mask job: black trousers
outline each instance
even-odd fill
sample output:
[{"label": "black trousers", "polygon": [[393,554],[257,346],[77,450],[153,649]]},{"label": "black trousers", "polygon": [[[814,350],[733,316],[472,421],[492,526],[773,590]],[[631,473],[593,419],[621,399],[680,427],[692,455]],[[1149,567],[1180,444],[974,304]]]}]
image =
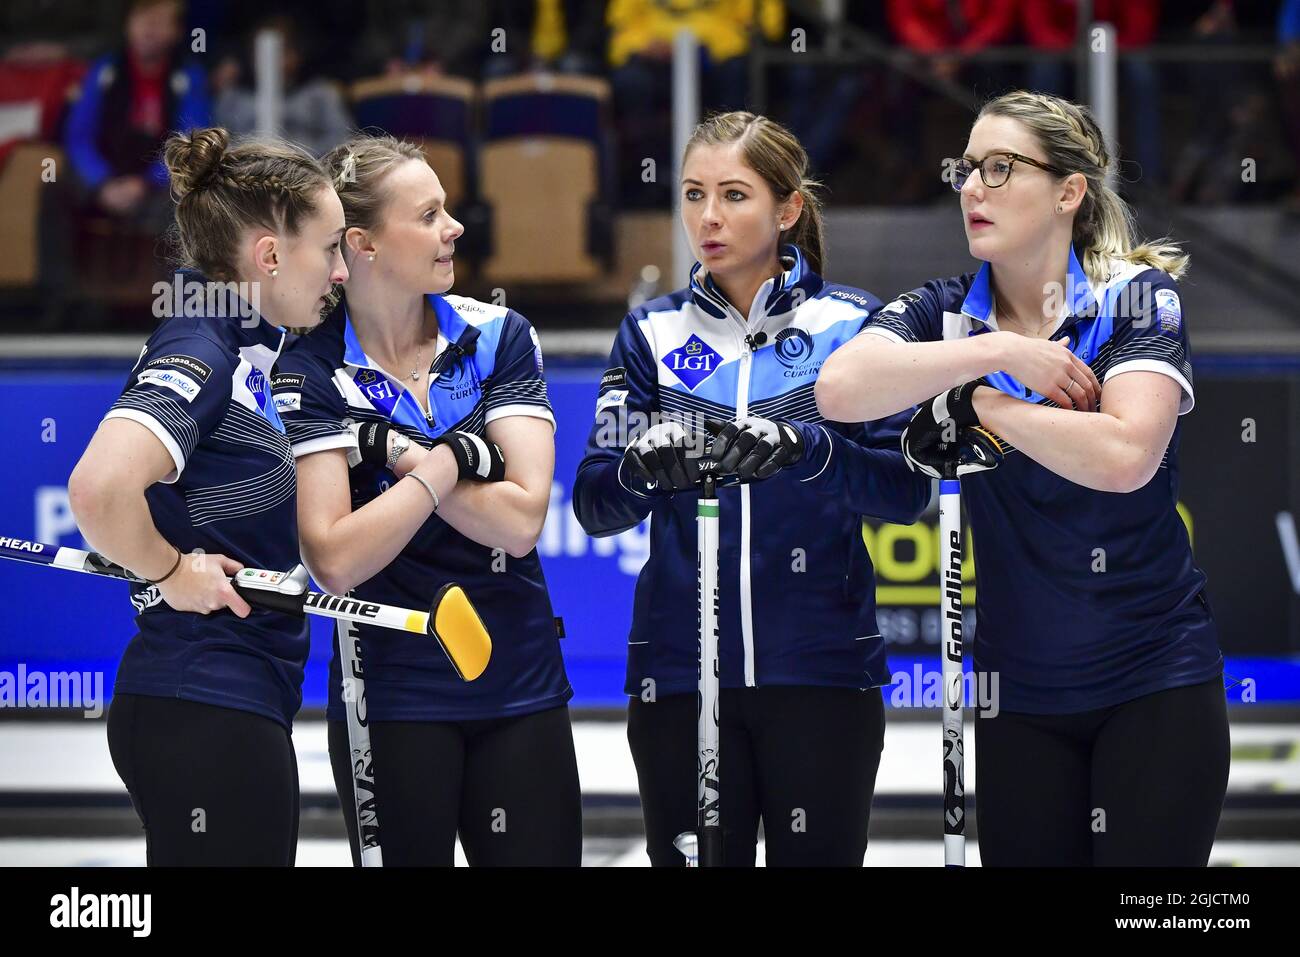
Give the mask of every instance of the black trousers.
[{"label": "black trousers", "polygon": [[974,721],[977,763],[976,806],[981,860],[985,866],[1204,866],[1208,861],[1226,791],[1230,759],[1228,721],[1222,677],[1207,682],[1154,693],[1104,709],[1065,715],[1037,715],[1003,712],[992,718],[978,717]]},{"label": "black trousers", "polygon": [[[518,717],[458,722],[370,722],[370,731],[379,837],[385,866],[452,866],[458,833],[470,866],[580,866],[582,845],[581,795],[568,707],[562,706]],[[329,721],[328,734],[331,765],[351,844],[354,866],[360,865],[351,758],[345,721]]]},{"label": "black trousers", "polygon": [[113,763],[128,791],[146,833],[148,865],[292,866],[295,860],[299,815],[299,789],[296,758],[290,733],[276,721],[253,713],[174,698],[119,694],[112,699],[108,720],[108,739]]},{"label": "black trousers", "polygon": [[[769,686],[722,690],[720,700],[720,755],[719,776],[724,866],[754,866],[759,821],[763,823],[767,863],[771,866],[861,866],[866,851],[870,810],[884,737],[884,708],[880,690],[801,686]],[[629,704],[628,737],[637,771],[650,860],[653,866],[684,866],[685,860],[672,844],[678,833],[696,830],[697,786],[697,695],[680,693],[649,702],[634,697]]]}]

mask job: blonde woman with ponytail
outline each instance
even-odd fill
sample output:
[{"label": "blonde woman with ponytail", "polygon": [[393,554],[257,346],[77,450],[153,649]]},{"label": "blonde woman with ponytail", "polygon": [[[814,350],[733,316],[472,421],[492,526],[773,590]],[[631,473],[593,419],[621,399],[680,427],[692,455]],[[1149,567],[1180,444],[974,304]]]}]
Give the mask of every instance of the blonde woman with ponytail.
[{"label": "blonde woman with ponytail", "polygon": [[[458,837],[470,866],[579,866],[582,849],[581,791],[567,700],[573,695],[561,652],[562,622],[554,614],[537,548],[552,489],[554,429],[539,338],[528,320],[514,309],[453,294],[456,244],[465,229],[451,214],[442,184],[419,146],[384,135],[358,135],[333,149],[321,160],[334,181],[347,223],[342,243],[350,275],[329,318],[286,350],[275,390],[297,463],[299,532],[304,563],[327,590],[369,602],[417,601],[454,581],[472,597],[493,640],[491,659],[481,677],[467,683],[435,644],[394,640],[380,629],[359,625],[349,633],[359,643],[365,672],[367,710],[384,866],[452,866]],[[355,865],[362,864],[343,678],[345,664],[333,655],[327,712],[329,753]]]},{"label": "blonde woman with ponytail", "polygon": [[928,482],[909,472],[897,444],[904,416],[883,423],[825,422],[816,412],[812,393],[818,367],[834,349],[855,336],[882,302],[869,293],[822,279],[825,251],[820,208],[804,149],[789,131],[765,117],[736,111],[711,117],[698,126],[686,149],[680,191],[683,227],[698,259],[685,288],[646,303],[625,316],[599,388],[595,422],[574,487],[574,508],[587,533],[610,536],[652,517],[650,557],[639,576],[628,648],[629,740],[638,776],[650,860],[655,866],[683,864],[673,838],[696,827],[696,503],[693,464],[707,452],[725,474],[720,495],[720,788],[724,865],[753,866],[760,820],[765,826],[767,864],[861,866],[884,730],[881,686],[891,682],[874,605],[874,572],[861,535],[862,515],[911,524],[928,503]]},{"label": "blonde woman with ponytail", "polygon": [[1229,744],[1221,656],[1203,572],[1196,566],[1177,505],[1179,418],[1194,405],[1189,346],[1176,281],[1187,269],[1187,257],[1169,241],[1137,243],[1131,212],[1105,182],[1115,160],[1088,109],[1049,95],[1019,91],[991,100],[979,113],[962,158],[950,165],[971,254],[983,263],[977,272],[929,282],[884,307],[865,331],[826,362],[816,386],[818,406],[829,419],[883,415],[922,401],[902,443],[910,464],[931,475],[953,460],[968,460],[984,429],[1008,444],[996,468],[969,471],[962,484],[975,548],[978,628],[973,644],[975,671],[990,673],[998,704],[976,722],[979,845],[985,865],[1206,865],[1228,782]]}]

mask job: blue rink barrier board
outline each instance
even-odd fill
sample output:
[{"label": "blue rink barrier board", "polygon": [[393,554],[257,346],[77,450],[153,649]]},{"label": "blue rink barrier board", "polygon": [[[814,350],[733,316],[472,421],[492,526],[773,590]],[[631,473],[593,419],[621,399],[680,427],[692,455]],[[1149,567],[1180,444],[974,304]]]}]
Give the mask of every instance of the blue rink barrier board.
[{"label": "blue rink barrier board", "polygon": [[[578,707],[621,706],[626,643],[635,579],[649,552],[648,524],[608,539],[591,539],[583,532],[570,508],[572,483],[592,420],[596,388],[604,364],[548,356],[547,373],[550,397],[557,420],[555,476],[547,521],[538,546],[556,611],[565,621],[564,655]],[[0,534],[86,548],[67,507],[66,480],[102,415],[118,394],[130,360],[0,361],[0,406],[8,410],[0,423],[0,442],[6,454],[0,506]],[[0,561],[0,600],[5,608],[0,636],[0,673],[99,672],[108,695],[121,651],[134,633],[131,608],[121,583]],[[937,610],[927,591],[937,592],[937,575],[882,582],[878,594],[896,684],[883,690],[891,706],[925,706],[937,691]],[[1300,701],[1300,655],[1283,642],[1277,655],[1229,654],[1224,675],[1230,703]],[[323,708],[333,636],[330,622],[315,618],[304,690],[304,707]],[[918,525],[901,567],[912,568],[921,557],[921,541],[936,522],[932,516]],[[867,538],[875,555],[880,530],[868,529]],[[1243,363],[1224,372],[1241,376]],[[1199,530],[1212,519],[1202,514]]]}]

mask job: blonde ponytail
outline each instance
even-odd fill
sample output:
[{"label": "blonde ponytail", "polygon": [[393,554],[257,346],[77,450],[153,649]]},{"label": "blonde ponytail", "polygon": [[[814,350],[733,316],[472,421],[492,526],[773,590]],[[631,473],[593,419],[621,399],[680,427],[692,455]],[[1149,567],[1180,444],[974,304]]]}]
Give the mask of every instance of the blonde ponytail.
[{"label": "blonde ponytail", "polygon": [[1176,243],[1164,238],[1134,245],[1136,227],[1130,206],[1102,180],[1095,185],[1090,180],[1088,193],[1092,198],[1090,207],[1087,198],[1076,219],[1074,233],[1076,245],[1084,251],[1083,267],[1089,277],[1098,282],[1108,271],[1108,262],[1113,259],[1158,268],[1177,280],[1185,273],[1190,259]]},{"label": "blonde ponytail", "polygon": [[803,252],[805,260],[812,272],[822,275],[827,248],[824,225],[822,202],[817,191],[820,184],[806,178],[801,180],[798,190],[803,199],[803,209],[791,232],[790,241]]}]

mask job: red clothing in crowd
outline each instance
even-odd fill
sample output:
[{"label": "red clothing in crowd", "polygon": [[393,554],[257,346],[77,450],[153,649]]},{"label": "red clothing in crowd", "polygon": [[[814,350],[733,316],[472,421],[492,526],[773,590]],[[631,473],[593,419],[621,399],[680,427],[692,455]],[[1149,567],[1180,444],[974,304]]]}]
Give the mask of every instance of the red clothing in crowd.
[{"label": "red clothing in crowd", "polygon": [[78,87],[86,70],[86,63],[70,60],[26,62],[16,60],[0,61],[0,170],[4,165],[9,154],[19,143],[38,140],[54,141],[58,138],[60,121],[65,112],[70,92]]},{"label": "red clothing in crowd", "polygon": [[896,37],[913,50],[929,53],[945,51],[971,51],[1006,41],[1014,30],[1018,12],[1019,0],[888,0],[886,11],[890,26]]},{"label": "red clothing in crowd", "polygon": [[[1022,7],[1022,24],[1026,39],[1033,46],[1040,49],[1064,49],[1074,45],[1078,26],[1078,5],[1076,0],[1024,0]],[[1093,21],[1113,23],[1120,48],[1140,47],[1150,45],[1156,37],[1160,11],[1160,0],[1094,0]]]},{"label": "red clothing in crowd", "polygon": [[133,53],[128,49],[126,58],[130,77],[131,100],[127,111],[131,127],[152,136],[159,135],[165,127],[164,108],[164,83],[169,79],[170,61],[164,61],[148,69],[139,63]]}]

